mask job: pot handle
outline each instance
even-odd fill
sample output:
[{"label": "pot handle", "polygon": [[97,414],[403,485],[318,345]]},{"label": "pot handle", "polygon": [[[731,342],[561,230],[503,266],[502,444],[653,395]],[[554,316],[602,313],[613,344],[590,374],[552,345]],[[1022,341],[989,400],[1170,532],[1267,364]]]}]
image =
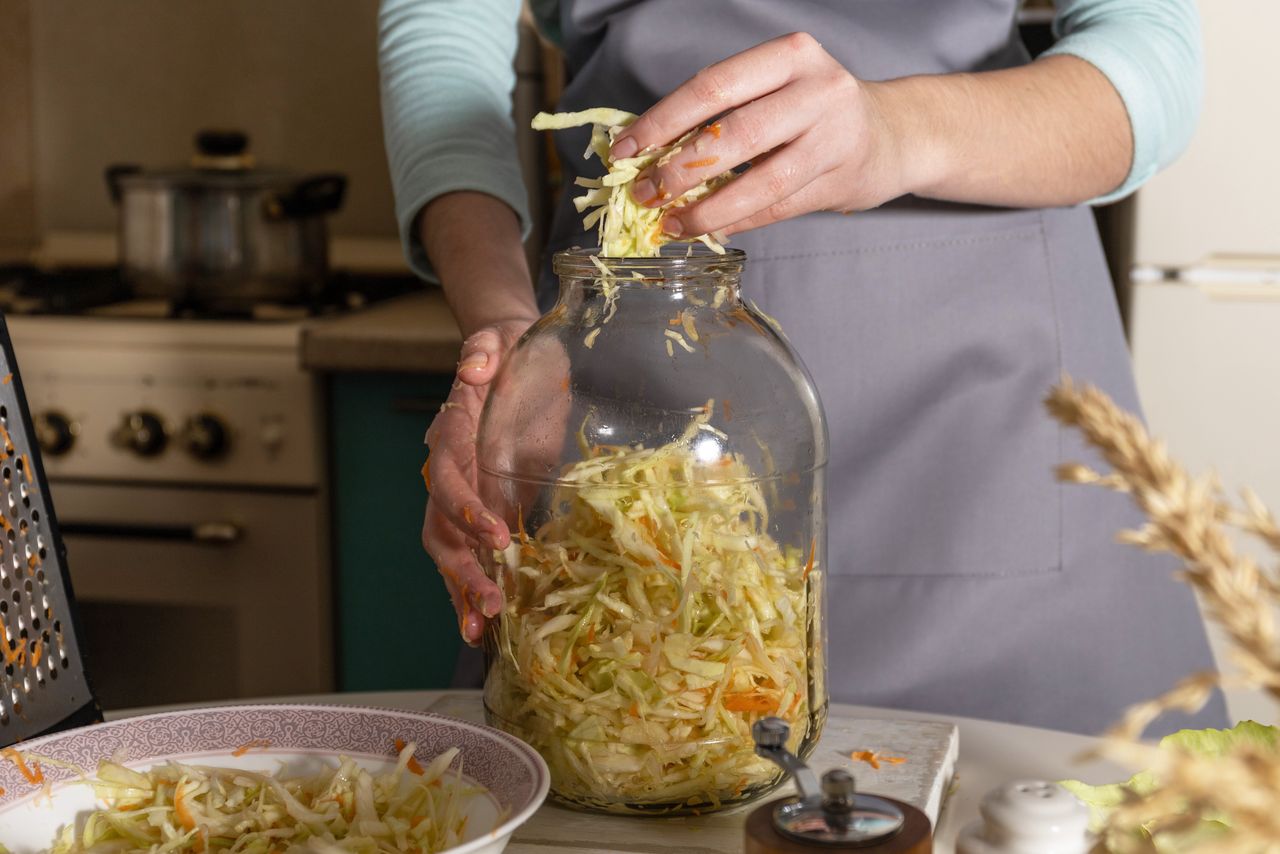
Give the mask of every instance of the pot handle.
[{"label": "pot handle", "polygon": [[141,173],[142,167],[136,164],[115,164],[109,166],[105,169],[104,176],[111,201],[116,204],[120,203],[122,192],[119,181],[121,177]]},{"label": "pot handle", "polygon": [[343,202],[347,180],[345,176],[337,173],[319,175],[303,180],[289,190],[267,197],[264,203],[264,211],[267,217],[274,220],[303,217],[331,213],[339,209]]}]

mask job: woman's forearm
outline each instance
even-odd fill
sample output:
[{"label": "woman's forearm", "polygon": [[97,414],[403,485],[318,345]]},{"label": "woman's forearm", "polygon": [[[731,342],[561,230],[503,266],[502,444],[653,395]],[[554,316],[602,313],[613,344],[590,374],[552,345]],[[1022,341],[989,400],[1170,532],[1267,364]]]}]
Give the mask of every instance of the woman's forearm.
[{"label": "woman's forearm", "polygon": [[521,239],[519,219],[507,204],[485,193],[463,191],[443,194],[425,206],[419,221],[421,239],[464,336],[468,336],[480,328],[515,320],[531,320],[539,315]]},{"label": "woman's forearm", "polygon": [[1133,158],[1133,141],[1125,105],[1107,77],[1089,63],[1072,56],[1050,56],[1019,68],[979,73],[911,77],[865,85],[903,148],[896,159],[903,171],[902,186],[915,195],[958,202],[1025,207],[1072,205],[1106,194],[1124,182]]}]

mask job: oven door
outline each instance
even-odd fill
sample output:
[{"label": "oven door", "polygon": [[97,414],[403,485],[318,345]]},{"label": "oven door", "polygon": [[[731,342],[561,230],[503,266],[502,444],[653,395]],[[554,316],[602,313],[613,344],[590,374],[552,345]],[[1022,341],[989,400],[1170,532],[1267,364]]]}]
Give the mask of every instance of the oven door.
[{"label": "oven door", "polygon": [[332,691],[334,649],[327,550],[322,547],[326,525],[324,503],[316,492],[281,492],[84,484],[64,481],[51,486],[83,629],[86,670],[104,706],[115,707]]}]

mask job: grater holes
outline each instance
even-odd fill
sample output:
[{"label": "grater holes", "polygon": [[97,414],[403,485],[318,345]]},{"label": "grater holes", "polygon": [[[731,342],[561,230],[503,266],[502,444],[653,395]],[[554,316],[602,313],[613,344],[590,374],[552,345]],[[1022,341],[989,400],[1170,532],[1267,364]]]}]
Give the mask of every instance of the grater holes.
[{"label": "grater holes", "polygon": [[32,522],[39,523],[40,519],[40,513],[38,509],[32,509],[31,514]]}]

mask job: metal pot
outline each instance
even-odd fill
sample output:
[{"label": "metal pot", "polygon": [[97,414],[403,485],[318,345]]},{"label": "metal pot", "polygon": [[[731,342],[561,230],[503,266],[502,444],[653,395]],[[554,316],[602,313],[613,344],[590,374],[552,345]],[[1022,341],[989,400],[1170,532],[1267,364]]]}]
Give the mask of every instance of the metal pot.
[{"label": "metal pot", "polygon": [[118,234],[122,274],[140,296],[166,297],[175,307],[217,312],[244,312],[261,302],[299,303],[315,298],[326,279],[328,240],[325,216],[341,207],[347,179],[338,173],[303,176],[283,171],[255,169],[244,133],[205,131],[196,136],[197,151],[189,168],[149,171],[135,165],[112,165],[105,170],[108,189],[119,210]]}]

